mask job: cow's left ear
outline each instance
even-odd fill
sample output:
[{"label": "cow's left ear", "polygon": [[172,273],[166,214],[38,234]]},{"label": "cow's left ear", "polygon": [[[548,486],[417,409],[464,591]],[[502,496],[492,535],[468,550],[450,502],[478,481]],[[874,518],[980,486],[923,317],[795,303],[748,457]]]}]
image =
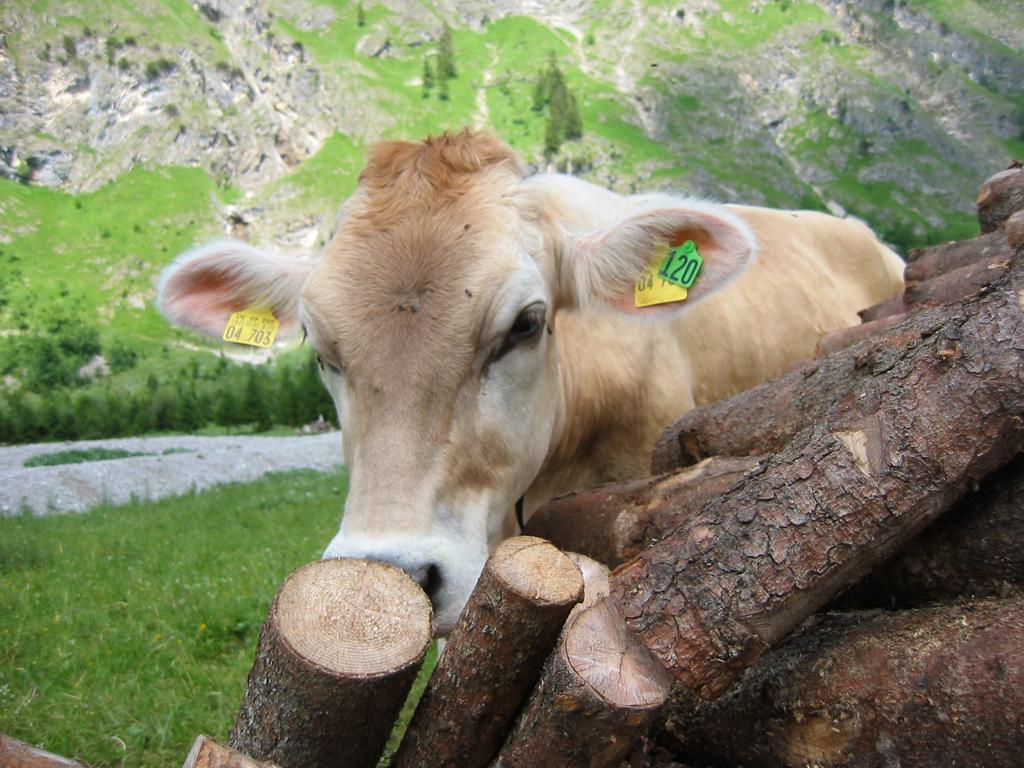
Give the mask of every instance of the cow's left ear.
[{"label": "cow's left ear", "polygon": [[[703,298],[714,293],[743,271],[753,258],[756,248],[754,235],[741,219],[723,206],[699,201],[690,202],[659,195],[648,198],[625,217],[609,226],[568,238],[563,251],[559,270],[561,303],[583,307],[598,301],[630,315],[655,315],[660,313],[684,311]],[[637,307],[636,285],[646,269],[665,254],[666,248],[681,245],[689,240],[693,241],[704,263],[684,301]]]}]

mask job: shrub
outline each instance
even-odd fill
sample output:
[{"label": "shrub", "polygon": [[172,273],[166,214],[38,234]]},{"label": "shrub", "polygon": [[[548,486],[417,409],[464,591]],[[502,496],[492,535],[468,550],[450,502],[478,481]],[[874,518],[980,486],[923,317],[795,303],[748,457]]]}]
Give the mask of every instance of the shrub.
[{"label": "shrub", "polygon": [[139,354],[136,349],[121,342],[115,342],[108,348],[106,356],[111,370],[116,373],[125,371],[135,367],[138,361]]}]

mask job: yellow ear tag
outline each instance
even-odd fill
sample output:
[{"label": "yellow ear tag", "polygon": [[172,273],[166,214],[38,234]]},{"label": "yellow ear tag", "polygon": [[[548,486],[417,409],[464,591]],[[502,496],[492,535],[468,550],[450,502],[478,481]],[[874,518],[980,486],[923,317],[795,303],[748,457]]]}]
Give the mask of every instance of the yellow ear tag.
[{"label": "yellow ear tag", "polygon": [[688,293],[687,289],[660,277],[658,273],[660,268],[668,253],[669,249],[666,245],[656,253],[655,257],[641,275],[635,284],[634,301],[636,308],[683,301],[687,298]]},{"label": "yellow ear tag", "polygon": [[273,344],[280,326],[280,322],[269,309],[263,309],[250,307],[233,314],[229,317],[222,338],[226,341],[241,344],[265,348],[269,347]]}]

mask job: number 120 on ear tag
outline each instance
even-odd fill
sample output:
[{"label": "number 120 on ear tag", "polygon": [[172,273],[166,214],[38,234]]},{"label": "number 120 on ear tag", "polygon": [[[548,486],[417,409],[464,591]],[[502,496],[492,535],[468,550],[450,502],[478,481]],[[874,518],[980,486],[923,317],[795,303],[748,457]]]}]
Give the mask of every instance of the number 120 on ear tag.
[{"label": "number 120 on ear tag", "polygon": [[702,267],[703,261],[693,240],[686,240],[682,245],[669,250],[658,271],[658,276],[677,285],[688,289],[692,287]]},{"label": "number 120 on ear tag", "polygon": [[233,313],[228,320],[222,338],[226,341],[253,346],[267,348],[273,344],[280,326],[280,322],[269,309],[258,309],[249,308]]}]

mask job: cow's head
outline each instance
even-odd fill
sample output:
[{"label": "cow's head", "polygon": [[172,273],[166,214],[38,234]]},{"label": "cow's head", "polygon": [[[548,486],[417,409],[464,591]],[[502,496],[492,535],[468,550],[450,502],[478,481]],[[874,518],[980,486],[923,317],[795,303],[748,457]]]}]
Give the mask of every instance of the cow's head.
[{"label": "cow's head", "polygon": [[216,242],[180,257],[165,271],[160,286],[160,307],[170,319],[220,337],[229,313],[257,304],[271,308],[286,330],[304,330],[320,361],[323,379],[337,406],[350,482],[342,525],[324,555],[365,557],[395,563],[421,582],[434,600],[438,632],[451,629],[493,545],[516,530],[512,508],[540,471],[559,430],[562,390],[552,329],[557,311],[586,305],[633,313],[633,286],[640,273],[664,243],[695,239],[706,261],[687,305],[714,291],[744,264],[753,248],[750,236],[736,219],[717,206],[681,207],[678,200],[655,196],[631,201],[602,192],[591,201],[565,198],[563,182],[549,176],[526,179],[513,151],[488,135],[462,133],[415,144],[394,142],[375,145],[356,191],[343,208],[336,235],[315,262],[274,256],[236,242]]}]

